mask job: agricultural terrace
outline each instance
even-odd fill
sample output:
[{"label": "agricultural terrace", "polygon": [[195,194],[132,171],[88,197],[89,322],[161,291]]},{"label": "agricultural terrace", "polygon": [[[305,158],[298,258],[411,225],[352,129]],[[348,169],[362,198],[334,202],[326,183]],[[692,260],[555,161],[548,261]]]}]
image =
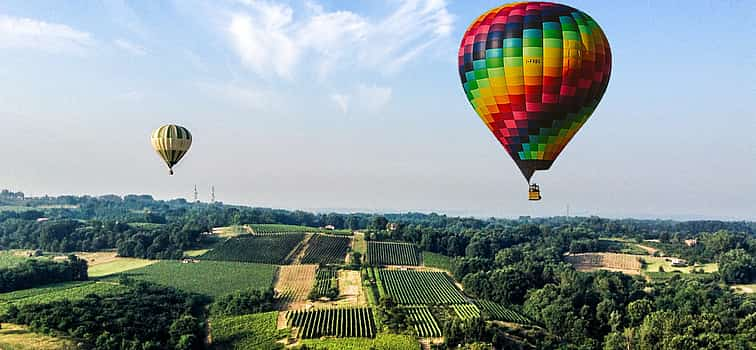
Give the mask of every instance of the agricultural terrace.
[{"label": "agricultural terrace", "polygon": [[314,285],[312,285],[312,289],[311,296],[318,298],[326,296],[335,297],[338,295],[338,282],[337,269],[330,267],[324,267],[317,270],[317,272]]},{"label": "agricultural terrace", "polygon": [[117,294],[126,290],[128,287],[113,283],[107,282],[92,282],[94,281],[80,282],[67,282],[40,288],[27,289],[6,293],[0,294],[0,314],[4,313],[7,308],[11,305],[19,306],[30,304],[42,304],[64,300],[79,300],[90,294],[104,295]]},{"label": "agricultural terrace", "polygon": [[380,295],[388,295],[394,298],[398,303],[407,305],[418,304],[434,305],[449,304],[459,304],[468,303],[465,297],[450,279],[448,275],[442,272],[428,272],[397,270],[390,270],[380,269],[376,276],[376,281]]},{"label": "agricultural terrace", "polygon": [[287,336],[287,330],[277,330],[276,324],[278,316],[278,311],[260,313],[247,315],[216,318],[211,320],[211,332],[214,348],[239,350],[250,349],[273,349],[276,341]]},{"label": "agricultural terrace", "polygon": [[451,306],[454,313],[457,317],[463,321],[480,317],[481,315],[480,311],[476,305],[472,304],[456,304]]},{"label": "agricultural terrace", "polygon": [[183,263],[179,261],[160,261],[160,262],[138,269],[122,273],[132,278],[174,287],[185,291],[207,295],[213,297],[230,293],[238,290],[271,288],[276,269],[275,265],[234,262],[212,261],[202,261],[195,263]]},{"label": "agricultural terrace", "polygon": [[345,237],[330,236],[317,234],[308,241],[307,248],[301,260],[302,263],[309,264],[314,264],[318,263],[323,264],[343,264],[351,242],[351,238]]},{"label": "agricultural terrace", "polygon": [[484,318],[491,320],[496,320],[524,324],[529,324],[531,323],[529,319],[515,311],[493,302],[485,300],[473,300],[474,304],[478,307]]},{"label": "agricultural terrace", "polygon": [[593,271],[599,269],[622,272],[629,274],[639,274],[642,266],[640,259],[645,257],[635,255],[612,253],[583,253],[579,254],[571,254],[565,257],[565,260],[574,266],[577,271]]},{"label": "agricultural terrace", "polygon": [[274,286],[276,292],[280,302],[287,304],[293,302],[307,300],[308,295],[315,281],[316,272],[319,266],[315,265],[285,265],[279,267],[277,271]]},{"label": "agricultural terrace", "polygon": [[258,236],[248,235],[231,238],[218,245],[213,249],[202,255],[198,258],[206,260],[233,261],[273,264],[284,264],[291,259],[292,252],[303,240],[305,234],[297,233],[289,234]]},{"label": "agricultural terrace", "polygon": [[348,337],[366,337],[371,338],[375,336],[376,332],[376,328],[373,313],[370,308],[362,307],[356,308],[344,308],[304,310],[291,311],[287,313],[288,326],[298,328],[298,337],[303,339],[314,338],[319,338],[323,336]]},{"label": "agricultural terrace", "polygon": [[377,266],[388,265],[407,265],[416,266],[420,264],[418,251],[414,245],[409,243],[380,242],[368,241],[367,262],[371,265]]},{"label": "agricultural terrace", "polygon": [[423,265],[427,267],[437,268],[442,270],[451,271],[452,258],[441,254],[425,251],[422,252],[423,261]]},{"label": "agricultural terrace", "polygon": [[413,306],[404,308],[406,311],[417,336],[420,337],[442,337],[442,331],[438,323],[431,313],[429,307],[424,305],[422,306]]},{"label": "agricultural terrace", "polygon": [[353,233],[349,230],[342,229],[334,230],[328,230],[323,228],[315,227],[281,224],[252,224],[244,226],[250,227],[254,234],[265,234],[288,233],[326,233],[346,235],[350,235]]},{"label": "agricultural terrace", "polygon": [[378,350],[393,350],[418,349],[419,345],[415,337],[407,335],[400,335],[384,333],[378,333],[375,338],[335,338],[313,339],[305,339],[300,342],[310,348],[321,350],[363,350],[367,349]]},{"label": "agricultural terrace", "polygon": [[54,337],[30,331],[27,327],[8,323],[3,323],[0,332],[0,349],[9,350],[51,350],[72,349],[76,349],[76,343],[72,340]]}]

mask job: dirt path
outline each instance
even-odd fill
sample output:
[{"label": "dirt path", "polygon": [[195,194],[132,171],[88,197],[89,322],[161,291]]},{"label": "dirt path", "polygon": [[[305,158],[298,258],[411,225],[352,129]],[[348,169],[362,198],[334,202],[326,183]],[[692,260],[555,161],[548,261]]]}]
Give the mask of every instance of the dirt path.
[{"label": "dirt path", "polygon": [[647,255],[654,255],[658,250],[658,249],[648,246],[640,244],[636,244],[636,246],[644,250],[649,254]]},{"label": "dirt path", "polygon": [[293,258],[287,256],[286,262],[291,258],[291,264],[296,265],[301,264],[301,261],[305,254],[307,250],[309,242],[313,235],[314,234],[306,234],[305,238],[302,241],[295,249],[292,253]]},{"label": "dirt path", "polygon": [[339,283],[339,300],[340,304],[346,303],[360,306],[367,305],[367,301],[362,288],[360,271],[344,270],[340,270],[338,275]]}]

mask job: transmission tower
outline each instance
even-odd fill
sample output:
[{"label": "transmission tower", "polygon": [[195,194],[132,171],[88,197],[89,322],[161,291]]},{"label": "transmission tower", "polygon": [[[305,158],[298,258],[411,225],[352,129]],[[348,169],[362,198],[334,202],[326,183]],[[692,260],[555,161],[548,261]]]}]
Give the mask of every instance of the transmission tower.
[{"label": "transmission tower", "polygon": [[194,186],[194,192],[193,190],[194,196],[194,201],[195,203],[199,203],[198,194],[197,186],[195,184]]},{"label": "transmission tower", "polygon": [[211,186],[211,203],[215,203],[215,190],[214,186],[215,185]]}]

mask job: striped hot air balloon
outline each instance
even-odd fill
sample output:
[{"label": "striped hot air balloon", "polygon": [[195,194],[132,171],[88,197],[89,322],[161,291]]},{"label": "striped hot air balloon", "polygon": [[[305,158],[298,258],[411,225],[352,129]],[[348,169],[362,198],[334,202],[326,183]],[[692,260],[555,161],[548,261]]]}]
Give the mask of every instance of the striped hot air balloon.
[{"label": "striped hot air balloon", "polygon": [[464,90],[469,101],[481,119],[513,159],[528,182],[536,170],[547,170],[596,108],[608,85],[611,69],[611,53],[607,38],[595,20],[583,12],[568,6],[549,2],[523,2],[508,4],[492,9],[478,17],[465,32],[458,52],[458,70]]},{"label": "striped hot air balloon", "polygon": [[151,138],[151,142],[154,149],[164,161],[168,167],[170,176],[174,174],[173,167],[185,156],[192,144],[192,136],[188,129],[178,125],[168,124],[160,127],[153,131]]}]

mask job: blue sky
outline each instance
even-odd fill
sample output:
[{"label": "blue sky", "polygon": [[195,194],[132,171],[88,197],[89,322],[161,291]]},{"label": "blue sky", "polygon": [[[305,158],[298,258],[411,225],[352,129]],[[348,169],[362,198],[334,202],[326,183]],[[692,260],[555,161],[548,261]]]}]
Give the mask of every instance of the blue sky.
[{"label": "blue sky", "polygon": [[[548,172],[538,173],[534,179],[543,187],[544,201],[526,202],[526,185],[516,167],[475,114],[465,98],[456,73],[456,51],[464,29],[480,13],[502,3],[493,1],[396,0],[378,1],[200,1],[6,1],[0,2],[0,117],[2,121],[0,186],[35,194],[153,193],[160,198],[189,197],[195,183],[206,200],[212,184],[220,200],[229,203],[316,210],[433,211],[474,216],[562,215],[569,203],[572,214],[633,217],[756,219],[756,107],[756,49],[756,5],[751,1],[566,1],[593,16],[606,32],[614,52],[613,71],[608,91],[596,112]],[[180,123],[194,131],[193,149],[171,178],[149,146],[149,131],[166,122]]]}]

